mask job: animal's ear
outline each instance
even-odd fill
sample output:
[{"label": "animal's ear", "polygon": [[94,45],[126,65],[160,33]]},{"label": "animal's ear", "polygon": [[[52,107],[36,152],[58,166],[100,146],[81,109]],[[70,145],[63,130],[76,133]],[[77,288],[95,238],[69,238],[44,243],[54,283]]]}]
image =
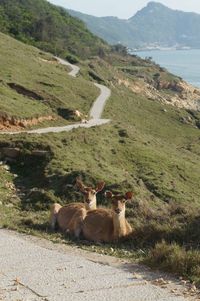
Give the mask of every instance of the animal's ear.
[{"label": "animal's ear", "polygon": [[111,199],[113,196],[112,192],[110,191],[106,191],[105,193],[105,197]]},{"label": "animal's ear", "polygon": [[103,182],[100,182],[98,183],[96,188],[96,192],[98,192],[102,191],[105,185],[105,182],[101,181]]},{"label": "animal's ear", "polygon": [[133,192],[129,192],[131,191],[127,192],[126,191],[125,198],[127,200],[128,200],[132,199],[133,195]]},{"label": "animal's ear", "polygon": [[82,192],[85,192],[85,186],[79,177],[77,177],[76,180],[76,185],[78,189]]}]

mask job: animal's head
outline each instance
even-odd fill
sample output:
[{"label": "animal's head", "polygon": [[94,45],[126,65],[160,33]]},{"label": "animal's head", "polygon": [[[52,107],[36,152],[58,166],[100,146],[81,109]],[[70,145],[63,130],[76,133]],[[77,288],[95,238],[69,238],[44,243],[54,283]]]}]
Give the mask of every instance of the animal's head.
[{"label": "animal's head", "polygon": [[84,185],[82,181],[78,178],[76,180],[76,184],[79,190],[83,193],[84,197],[84,202],[87,210],[96,209],[96,197],[97,193],[104,189],[104,185],[105,187],[105,182],[100,182],[98,183],[96,188],[89,187]]},{"label": "animal's head", "polygon": [[126,214],[125,213],[126,206],[125,206],[127,201],[132,199],[134,193],[130,192],[125,193],[125,195],[114,194],[110,191],[107,191],[105,194],[106,198],[110,199],[112,203],[112,209],[114,213],[115,214],[119,216],[122,215]]}]

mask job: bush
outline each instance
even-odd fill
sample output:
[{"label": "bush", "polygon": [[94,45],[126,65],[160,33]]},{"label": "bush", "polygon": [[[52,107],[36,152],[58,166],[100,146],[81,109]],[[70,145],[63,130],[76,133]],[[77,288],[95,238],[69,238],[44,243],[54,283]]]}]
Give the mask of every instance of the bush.
[{"label": "bush", "polygon": [[129,137],[126,129],[120,129],[118,132],[118,133],[120,137],[124,137],[128,138]]},{"label": "bush", "polygon": [[126,56],[128,54],[127,47],[124,46],[120,44],[115,44],[117,45],[113,45],[111,49],[112,52],[116,52],[122,55]]},{"label": "bush", "polygon": [[74,64],[80,63],[79,62],[78,58],[74,55],[68,54],[67,56],[66,54],[66,59],[69,63]]},{"label": "bush", "polygon": [[60,199],[56,197],[52,191],[46,191],[42,189],[32,189],[29,194],[27,198],[22,202],[22,206],[23,210],[30,210],[30,209],[34,211],[49,210],[51,204],[56,203],[60,201]]},{"label": "bush", "polygon": [[175,243],[169,244],[164,241],[160,243],[157,243],[150,253],[148,258],[144,261],[154,267],[162,268],[167,271],[186,277],[192,281],[196,281],[198,285],[200,282],[200,251],[196,250],[187,250],[183,247],[180,246]]}]

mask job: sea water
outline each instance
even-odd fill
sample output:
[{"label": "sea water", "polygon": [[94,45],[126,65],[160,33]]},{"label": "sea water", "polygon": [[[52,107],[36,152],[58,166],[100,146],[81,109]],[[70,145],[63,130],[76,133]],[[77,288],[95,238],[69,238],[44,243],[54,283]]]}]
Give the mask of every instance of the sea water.
[{"label": "sea water", "polygon": [[170,72],[181,77],[186,81],[197,87],[200,87],[200,49],[192,49],[190,50],[160,50],[142,51],[134,53],[143,58],[148,57],[152,57],[152,60],[157,63],[161,66],[164,67]]}]

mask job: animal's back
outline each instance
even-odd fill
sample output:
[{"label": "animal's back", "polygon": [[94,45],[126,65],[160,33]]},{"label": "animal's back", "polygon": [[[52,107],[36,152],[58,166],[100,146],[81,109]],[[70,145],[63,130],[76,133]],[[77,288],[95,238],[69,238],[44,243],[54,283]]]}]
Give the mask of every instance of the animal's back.
[{"label": "animal's back", "polygon": [[88,211],[86,216],[83,222],[83,226],[82,231],[85,238],[92,241],[99,242],[108,242],[113,240],[113,234],[114,230],[113,225],[112,211],[101,208],[97,209]]},{"label": "animal's back", "polygon": [[59,211],[57,217],[57,222],[59,226],[59,228],[63,231],[67,231],[70,233],[74,233],[77,227],[77,224],[82,222],[83,218],[86,214],[86,212],[85,205],[82,203],[72,203],[62,207]]}]

